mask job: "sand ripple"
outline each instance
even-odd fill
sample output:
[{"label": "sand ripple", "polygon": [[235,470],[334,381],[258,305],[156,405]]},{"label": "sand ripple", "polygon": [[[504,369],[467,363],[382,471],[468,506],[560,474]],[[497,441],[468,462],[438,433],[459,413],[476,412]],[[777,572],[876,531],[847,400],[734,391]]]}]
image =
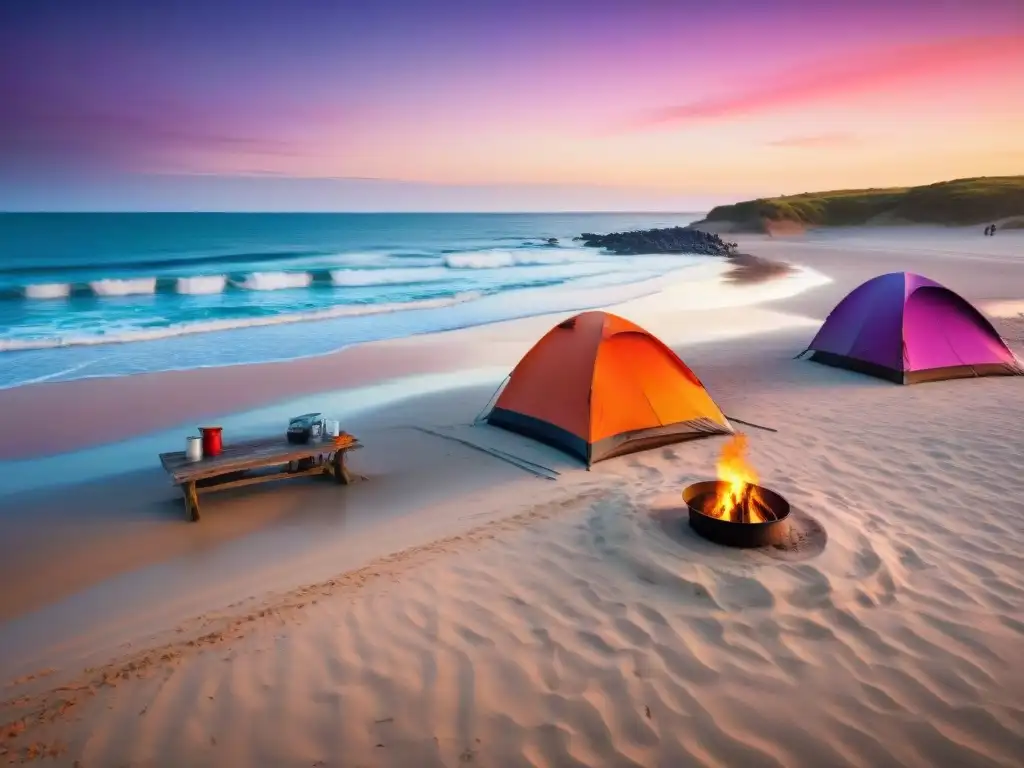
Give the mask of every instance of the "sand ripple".
[{"label": "sand ripple", "polygon": [[[709,440],[617,460],[576,480],[560,479],[551,500],[517,516],[376,564],[358,573],[294,594],[275,608],[217,625],[205,641],[150,653],[145,664],[99,671],[72,697],[81,722],[36,711],[26,733],[3,743],[9,750],[61,743],[57,764],[89,766],[588,766],[1015,766],[1024,752],[1024,571],[1021,553],[1024,543],[1024,422],[1006,418],[1020,398],[1020,381],[992,379],[903,389],[811,368],[802,385],[783,379],[751,396],[742,371],[715,381],[721,402],[744,396],[744,409],[781,428],[778,434],[751,432],[752,458],[764,479],[827,530],[828,544],[801,560],[720,549],[702,540],[666,534],[665,516],[685,484],[711,476],[720,441]],[[816,377],[829,377],[841,395],[815,393]]]}]

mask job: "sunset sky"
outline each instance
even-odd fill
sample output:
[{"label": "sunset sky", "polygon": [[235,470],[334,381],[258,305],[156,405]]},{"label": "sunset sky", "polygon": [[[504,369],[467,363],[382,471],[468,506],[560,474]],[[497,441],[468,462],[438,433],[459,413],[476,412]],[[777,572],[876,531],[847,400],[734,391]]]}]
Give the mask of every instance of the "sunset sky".
[{"label": "sunset sky", "polygon": [[915,184],[959,177],[1024,173],[1024,8],[1022,0],[862,0],[850,3],[786,0],[364,0],[357,2],[64,2],[13,0],[0,4],[0,209],[482,210],[702,209],[721,200],[822,189]]}]

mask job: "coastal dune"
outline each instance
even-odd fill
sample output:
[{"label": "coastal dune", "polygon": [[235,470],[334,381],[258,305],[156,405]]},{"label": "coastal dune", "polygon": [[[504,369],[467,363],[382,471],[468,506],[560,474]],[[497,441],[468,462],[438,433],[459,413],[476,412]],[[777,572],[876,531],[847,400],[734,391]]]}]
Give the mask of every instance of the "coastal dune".
[{"label": "coastal dune", "polygon": [[[48,764],[74,766],[634,766],[1016,766],[1024,745],[1024,669],[1017,661],[1024,642],[1024,469],[1021,379],[993,377],[904,387],[793,358],[814,330],[802,324],[746,338],[679,348],[727,415],[778,431],[747,427],[749,460],[764,484],[785,495],[794,506],[791,545],[770,551],[725,550],[695,537],[686,524],[680,493],[687,484],[711,478],[726,438],[710,438],[620,457],[586,470],[563,460],[550,481],[449,438],[468,438],[544,463],[556,454],[487,427],[471,427],[484,387],[409,400],[398,414],[363,417],[394,436],[353,462],[370,480],[341,491],[362,494],[346,514],[384,516],[392,545],[352,568],[339,567],[291,587],[257,569],[247,597],[212,599],[159,637],[120,650],[89,670],[45,668],[2,689],[0,759],[49,758]],[[976,261],[804,243],[787,254],[835,278],[834,284],[777,302],[776,311],[818,319],[864,274],[934,262],[936,276],[975,300],[1020,301],[996,291],[1024,273],[1024,262],[995,259],[983,275]],[[282,514],[292,532],[312,530],[330,512],[321,495],[299,489],[276,492],[276,501],[231,501],[190,531],[217,530],[217,515]],[[1004,310],[993,320],[1020,356],[1023,319]],[[652,302],[631,308],[658,332],[672,328]],[[751,252],[776,257],[791,246],[752,240]],[[515,324],[478,331],[518,339]],[[423,413],[419,423],[437,435],[410,428],[411,413]],[[408,481],[398,493],[391,479],[404,472]],[[340,532],[323,525],[319,539]]]},{"label": "coastal dune", "polygon": [[705,219],[694,223],[692,228],[711,233],[758,232],[773,235],[793,235],[815,227],[855,227],[866,226],[905,227],[912,224],[979,226],[995,223],[1001,228],[1019,228],[1024,204],[1024,176],[964,178],[913,187],[833,190],[765,198],[718,206],[709,211]]}]

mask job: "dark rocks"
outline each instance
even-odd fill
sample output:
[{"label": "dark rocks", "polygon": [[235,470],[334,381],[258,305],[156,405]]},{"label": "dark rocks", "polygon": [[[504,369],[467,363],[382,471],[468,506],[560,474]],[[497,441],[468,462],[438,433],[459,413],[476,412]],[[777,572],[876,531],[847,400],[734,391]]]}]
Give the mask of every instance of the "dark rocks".
[{"label": "dark rocks", "polygon": [[558,238],[553,237],[545,238],[545,243],[550,246],[557,246],[559,243]]},{"label": "dark rocks", "polygon": [[716,234],[680,227],[667,228],[603,234],[584,233],[573,240],[582,242],[584,246],[602,248],[618,255],[666,254],[690,254],[720,256],[728,256],[734,253],[738,245],[725,242]]}]

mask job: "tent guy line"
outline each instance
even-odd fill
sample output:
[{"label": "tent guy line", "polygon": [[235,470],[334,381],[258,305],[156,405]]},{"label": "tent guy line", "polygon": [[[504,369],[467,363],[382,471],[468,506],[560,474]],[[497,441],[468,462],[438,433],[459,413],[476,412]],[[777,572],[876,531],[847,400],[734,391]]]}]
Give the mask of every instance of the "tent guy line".
[{"label": "tent guy line", "polygon": [[757,429],[775,433],[779,431],[778,429],[749,422],[727,415],[726,418],[731,422],[739,424]]},{"label": "tent guy line", "polygon": [[492,456],[515,466],[543,479],[556,480],[560,473],[556,470],[507,453],[497,449],[485,447],[464,439],[432,430],[422,426],[412,426],[411,428],[430,435],[455,442]]}]

